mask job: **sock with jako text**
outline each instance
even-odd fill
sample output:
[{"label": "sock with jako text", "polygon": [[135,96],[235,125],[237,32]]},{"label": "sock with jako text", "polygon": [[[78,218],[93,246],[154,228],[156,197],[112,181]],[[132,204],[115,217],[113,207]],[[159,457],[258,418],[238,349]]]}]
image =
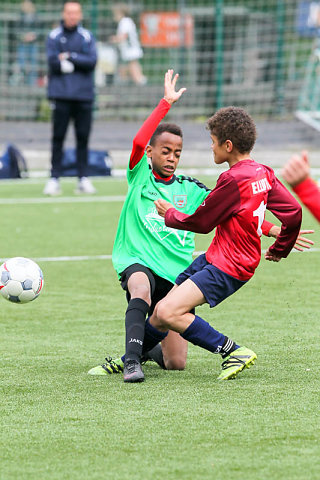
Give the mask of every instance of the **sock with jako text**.
[{"label": "sock with jako text", "polygon": [[132,298],[129,302],[126,312],[125,318],[126,340],[126,348],[125,359],[135,360],[140,361],[142,353],[142,349],[145,332],[145,319],[149,309],[148,303],[143,300],[139,298]]},{"label": "sock with jako text", "polygon": [[[141,361],[144,362],[150,360],[151,360],[157,363],[162,369],[166,369],[166,367],[164,361],[161,343],[157,343],[155,347],[148,351],[143,353],[141,357]],[[121,359],[124,364],[125,361],[125,356],[124,354],[121,358]]]}]

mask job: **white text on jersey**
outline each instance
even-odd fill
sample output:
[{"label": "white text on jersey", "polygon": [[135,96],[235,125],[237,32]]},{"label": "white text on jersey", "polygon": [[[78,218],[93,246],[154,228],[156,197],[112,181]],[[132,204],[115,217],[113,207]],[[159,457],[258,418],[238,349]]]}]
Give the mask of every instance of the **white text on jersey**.
[{"label": "white text on jersey", "polygon": [[271,186],[266,178],[265,177],[255,182],[253,182],[251,183],[252,187],[252,190],[253,194],[257,194],[262,192],[267,191],[271,189]]}]

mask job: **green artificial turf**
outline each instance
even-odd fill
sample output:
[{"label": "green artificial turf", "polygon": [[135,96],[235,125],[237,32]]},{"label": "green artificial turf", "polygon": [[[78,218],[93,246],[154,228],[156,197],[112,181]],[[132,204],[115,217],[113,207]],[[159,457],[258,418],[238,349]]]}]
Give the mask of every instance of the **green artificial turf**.
[{"label": "green artificial turf", "polygon": [[[103,362],[105,355],[117,356],[123,353],[125,297],[120,287],[110,259],[98,259],[93,257],[110,253],[122,202],[58,203],[30,203],[31,198],[42,198],[43,182],[29,182],[4,182],[0,184],[1,232],[1,258],[24,256],[36,259],[44,272],[45,286],[39,298],[30,304],[16,305],[0,299],[1,377],[0,480],[41,480],[196,480],[222,479],[243,480],[318,480],[320,469],[319,428],[319,338],[320,334],[319,295],[320,252],[294,253],[278,264],[262,261],[254,277],[245,287],[214,309],[202,306],[197,313],[240,344],[248,346],[257,352],[258,360],[255,366],[239,375],[236,380],[217,383],[221,358],[190,344],[186,370],[179,372],[162,371],[152,362],[144,366],[146,381],[142,384],[124,384],[120,374],[101,378],[87,375],[88,369]],[[94,180],[99,196],[125,195],[126,180],[110,179]],[[304,210],[303,228],[316,228],[315,247],[320,248],[319,224]],[[64,196],[73,197],[75,181],[64,180]],[[48,261],[54,257],[91,256],[83,261]],[[197,250],[205,249],[212,238],[208,236],[197,236]],[[1,202],[8,198],[26,200],[21,205]],[[271,239],[263,239],[263,249],[272,243]],[[213,179],[201,179],[212,185]]]}]

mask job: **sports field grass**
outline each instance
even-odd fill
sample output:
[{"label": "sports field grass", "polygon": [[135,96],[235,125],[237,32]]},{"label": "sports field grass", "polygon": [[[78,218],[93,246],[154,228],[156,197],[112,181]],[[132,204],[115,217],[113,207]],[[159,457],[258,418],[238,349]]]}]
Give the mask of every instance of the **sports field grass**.
[{"label": "sports field grass", "polygon": [[[108,178],[94,181],[99,195],[93,200],[73,195],[74,180],[63,181],[64,197],[43,203],[42,191],[44,182],[4,182],[0,183],[1,237],[0,257],[24,256],[36,259],[43,270],[45,281],[44,291],[37,300],[25,305],[15,305],[0,299],[1,377],[0,480],[41,480],[158,480],[232,479],[237,480],[320,479],[319,418],[319,339],[320,335],[319,300],[320,244],[319,226],[308,212],[304,212],[303,228],[315,228],[315,249],[307,253],[294,253],[278,264],[262,261],[253,279],[242,289],[215,309],[200,307],[198,313],[236,341],[255,350],[259,356],[256,365],[233,381],[218,383],[216,378],[220,371],[220,358],[190,344],[186,371],[179,372],[161,371],[154,363],[144,366],[146,381],[142,384],[124,384],[121,374],[102,378],[88,376],[87,371],[104,360],[106,354],[116,356],[123,352],[125,299],[109,259],[97,257],[110,254],[122,202],[112,197],[126,194],[126,181]],[[212,236],[198,236],[196,250],[204,250]],[[215,184],[212,178],[199,178],[209,185]],[[264,249],[272,239],[263,239]]]}]

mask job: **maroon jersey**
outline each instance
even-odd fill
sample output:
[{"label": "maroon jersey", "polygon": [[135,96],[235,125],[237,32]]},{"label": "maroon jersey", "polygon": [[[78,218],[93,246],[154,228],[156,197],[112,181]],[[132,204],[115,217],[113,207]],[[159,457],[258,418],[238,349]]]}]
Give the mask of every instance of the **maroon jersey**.
[{"label": "maroon jersey", "polygon": [[216,227],[216,233],[206,253],[207,261],[226,273],[240,280],[248,280],[253,274],[260,261],[261,253],[260,237],[262,233],[261,227],[264,220],[265,209],[270,210],[282,223],[281,231],[274,244],[270,248],[270,252],[281,257],[286,257],[294,245],[300,229],[302,215],[300,205],[276,177],[272,169],[258,163],[251,159],[246,159],[238,162],[227,171],[221,174],[215,187],[203,203],[191,216],[171,208],[165,214],[165,224],[170,227],[202,233],[208,233]]}]

